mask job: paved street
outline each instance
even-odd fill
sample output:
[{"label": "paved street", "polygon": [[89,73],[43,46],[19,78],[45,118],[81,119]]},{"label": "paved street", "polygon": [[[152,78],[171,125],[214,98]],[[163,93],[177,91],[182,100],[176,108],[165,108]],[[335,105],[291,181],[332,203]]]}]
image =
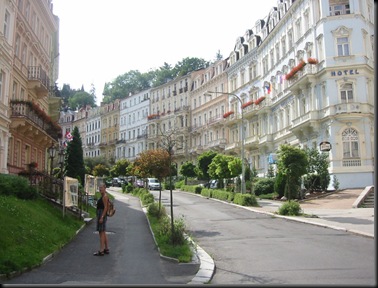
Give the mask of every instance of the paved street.
[{"label": "paved street", "polygon": [[[98,236],[95,232],[95,222],[88,224],[80,231],[75,239],[43,265],[10,280],[2,281],[3,285],[16,284],[98,285],[105,284],[186,285],[196,279],[215,285],[230,284],[277,285],[306,284],[369,285],[376,284],[374,234],[374,208],[349,208],[361,191],[341,191],[327,197],[300,203],[305,213],[317,215],[319,218],[281,217],[273,214],[283,202],[277,201],[260,200],[261,207],[244,207],[184,192],[174,191],[174,217],[183,217],[188,226],[189,234],[200,248],[201,253],[212,259],[212,272],[204,276],[200,257],[190,264],[179,264],[160,258],[138,198],[120,192],[120,188],[111,188],[107,190],[115,196],[117,211],[115,216],[109,219],[108,225],[111,254],[103,257],[95,257],[91,254],[98,249]],[[162,203],[168,207],[170,203],[169,191],[162,191]],[[159,192],[154,190],[155,199]]]}]

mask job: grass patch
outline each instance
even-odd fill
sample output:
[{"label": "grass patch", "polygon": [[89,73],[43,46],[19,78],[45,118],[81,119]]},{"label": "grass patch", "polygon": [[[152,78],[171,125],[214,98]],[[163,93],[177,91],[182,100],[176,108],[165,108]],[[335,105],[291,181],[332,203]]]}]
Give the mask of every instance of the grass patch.
[{"label": "grass patch", "polygon": [[12,195],[6,196],[0,194],[0,229],[1,233],[0,242],[1,251],[0,256],[0,274],[8,274],[14,271],[20,271],[26,268],[31,268],[41,264],[44,258],[48,255],[61,248],[75,236],[77,231],[83,223],[83,221],[67,213],[63,219],[62,210],[58,209],[46,200],[40,197],[33,200],[26,200],[20,199]]},{"label": "grass patch", "polygon": [[[147,213],[147,216],[149,220],[151,228],[154,234],[155,239],[159,248],[161,254],[165,256],[173,258],[178,259],[178,261],[183,263],[187,263],[191,262],[193,255],[190,242],[186,238],[182,243],[178,244],[172,244],[171,237],[171,233],[163,233],[163,231],[170,222],[170,218],[168,216],[164,216],[160,218],[158,218]],[[177,221],[174,225],[177,230]]]}]

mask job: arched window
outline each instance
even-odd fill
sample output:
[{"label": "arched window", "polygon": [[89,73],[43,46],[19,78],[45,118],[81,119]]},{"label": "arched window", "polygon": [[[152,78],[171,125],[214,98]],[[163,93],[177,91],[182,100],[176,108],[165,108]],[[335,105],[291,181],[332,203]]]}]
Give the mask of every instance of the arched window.
[{"label": "arched window", "polygon": [[359,158],[359,152],[358,137],[358,133],[355,129],[351,128],[348,128],[343,131],[342,135],[343,149],[343,158]]}]

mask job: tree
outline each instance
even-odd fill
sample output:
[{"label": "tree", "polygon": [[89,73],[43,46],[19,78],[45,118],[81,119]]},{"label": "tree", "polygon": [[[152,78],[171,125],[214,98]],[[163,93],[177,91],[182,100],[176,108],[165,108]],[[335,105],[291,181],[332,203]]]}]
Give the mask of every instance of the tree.
[{"label": "tree", "polygon": [[129,166],[132,164],[126,159],[121,159],[117,161],[116,162],[112,167],[110,170],[110,174],[112,177],[125,176],[128,174],[129,168]]},{"label": "tree", "polygon": [[187,183],[187,178],[190,177],[195,177],[196,175],[195,168],[196,166],[192,163],[187,161],[183,164],[182,165],[180,169],[180,174],[184,176],[185,178],[185,186]]},{"label": "tree", "polygon": [[94,176],[102,177],[105,176],[109,176],[109,170],[106,166],[102,164],[99,164],[95,166],[92,173],[93,173]]},{"label": "tree", "polygon": [[69,98],[68,102],[70,107],[74,110],[81,107],[92,106],[90,107],[95,107],[95,101],[94,97],[90,94],[84,91],[81,91],[76,93],[71,97]]},{"label": "tree", "polygon": [[208,173],[209,166],[211,163],[213,159],[217,154],[217,153],[211,150],[203,152],[201,155],[198,156],[198,160],[196,172],[199,178],[201,179],[205,179],[208,181],[210,180],[210,176]]},{"label": "tree", "polygon": [[[168,152],[163,149],[153,149],[151,150],[146,150],[140,153],[134,162],[132,172],[133,174],[142,178],[154,177],[158,179],[161,184],[162,180],[170,174],[170,161]],[[159,212],[161,207],[161,187],[159,193]]]},{"label": "tree", "polygon": [[67,149],[65,155],[66,175],[73,178],[77,178],[82,185],[84,185],[85,175],[86,172],[84,164],[82,145],[82,142],[78,127],[75,126],[72,133],[73,138],[72,141],[68,142]]},{"label": "tree", "polygon": [[109,173],[110,166],[107,160],[104,156],[100,156],[96,157],[86,157],[84,158],[84,162],[87,174],[95,175],[93,171],[96,166],[100,164],[104,165],[107,169]]},{"label": "tree", "polygon": [[324,191],[326,191],[328,186],[330,182],[331,181],[330,176],[328,169],[329,165],[328,154],[327,152],[320,153],[318,149],[314,148],[309,149],[307,147],[306,152],[309,162],[308,169],[308,173],[311,174],[316,174],[319,181],[320,188]]},{"label": "tree", "polygon": [[174,71],[176,71],[176,77],[184,76],[190,72],[205,68],[209,66],[209,62],[204,60],[205,59],[187,57],[177,63],[174,68]]},{"label": "tree", "polygon": [[300,186],[301,176],[307,173],[307,169],[308,161],[306,152],[302,149],[285,144],[280,146],[278,153],[278,169],[282,175],[286,177],[285,194],[288,200],[291,200],[296,194],[299,190]]},{"label": "tree", "polygon": [[[212,159],[212,161],[208,167],[208,173],[211,178],[220,180],[223,179],[229,179],[237,176],[240,175],[241,171],[241,161],[240,159],[230,155],[218,154]],[[218,181],[218,185],[223,182],[222,181]],[[219,188],[223,188],[223,186]]]}]

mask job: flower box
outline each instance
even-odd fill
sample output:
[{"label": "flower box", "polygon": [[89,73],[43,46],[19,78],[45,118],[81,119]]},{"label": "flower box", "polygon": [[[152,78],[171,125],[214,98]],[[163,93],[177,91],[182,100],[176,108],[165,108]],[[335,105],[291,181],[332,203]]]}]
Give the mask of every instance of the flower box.
[{"label": "flower box", "polygon": [[242,105],[242,109],[243,109],[253,104],[255,102],[251,101],[249,101],[243,104]]},{"label": "flower box", "polygon": [[264,96],[260,97],[253,103],[256,105],[260,104],[263,100],[265,100],[266,97]]},{"label": "flower box", "polygon": [[226,118],[235,113],[233,112],[235,111],[228,111],[230,112],[226,112],[223,116],[223,118]]},{"label": "flower box", "polygon": [[309,64],[318,64],[318,60],[315,58],[308,58],[307,61]]},{"label": "flower box", "polygon": [[303,60],[301,60],[297,66],[293,67],[291,71],[287,74],[285,76],[286,80],[288,80],[292,77],[299,71],[303,69],[303,68],[306,64],[307,63]]}]

